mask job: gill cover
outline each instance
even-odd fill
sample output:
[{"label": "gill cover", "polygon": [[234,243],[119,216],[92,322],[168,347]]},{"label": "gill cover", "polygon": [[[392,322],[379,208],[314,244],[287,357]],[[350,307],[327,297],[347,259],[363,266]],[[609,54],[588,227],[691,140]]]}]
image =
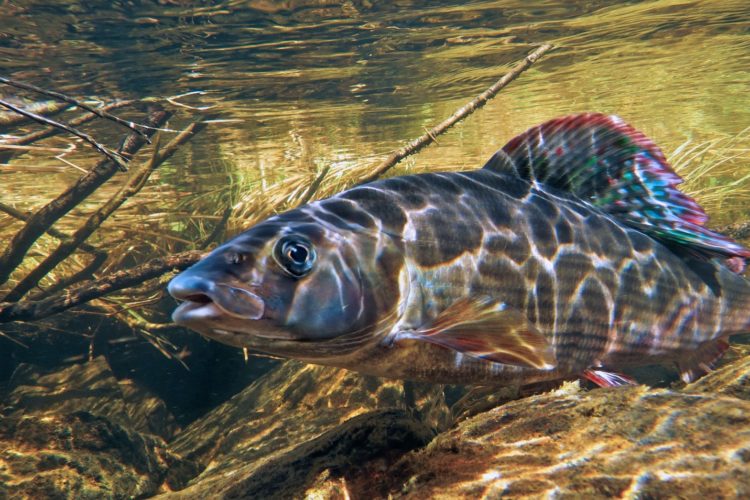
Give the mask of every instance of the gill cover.
[{"label": "gill cover", "polygon": [[353,254],[352,249],[339,247],[325,237],[312,238],[302,233],[295,232],[281,236],[274,245],[273,253],[275,266],[269,266],[262,279],[263,283],[274,283],[274,287],[283,290],[289,290],[289,300],[276,303],[276,318],[286,327],[294,331],[298,337],[309,340],[328,339],[365,327],[364,296],[360,265],[355,259],[348,259],[347,255]]}]

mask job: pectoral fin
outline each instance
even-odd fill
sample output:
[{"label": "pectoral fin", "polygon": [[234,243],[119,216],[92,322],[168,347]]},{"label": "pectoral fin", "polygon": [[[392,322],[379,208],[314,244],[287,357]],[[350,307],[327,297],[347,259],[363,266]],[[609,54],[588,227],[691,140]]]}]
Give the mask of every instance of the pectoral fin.
[{"label": "pectoral fin", "polygon": [[582,373],[582,377],[592,382],[600,387],[616,387],[638,385],[637,381],[625,375],[602,369],[597,369],[591,368],[586,370]]},{"label": "pectoral fin", "polygon": [[489,299],[476,297],[458,300],[445,310],[431,323],[420,329],[397,333],[395,341],[410,339],[433,343],[470,356],[500,363],[546,370],[552,370],[556,365],[554,350],[544,335],[535,329],[521,313],[507,309],[503,303]]}]

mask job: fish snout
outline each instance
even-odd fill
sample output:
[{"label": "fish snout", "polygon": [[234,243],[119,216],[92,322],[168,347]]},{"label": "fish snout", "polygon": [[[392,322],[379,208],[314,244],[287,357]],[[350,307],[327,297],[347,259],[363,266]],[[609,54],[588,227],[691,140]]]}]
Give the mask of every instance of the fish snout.
[{"label": "fish snout", "polygon": [[212,302],[211,295],[215,287],[214,282],[208,279],[188,273],[181,273],[171,280],[167,287],[169,294],[177,300],[204,303]]},{"label": "fish snout", "polygon": [[263,316],[265,305],[261,297],[244,287],[220,283],[205,277],[188,272],[184,272],[172,279],[167,288],[171,296],[184,302],[173,312],[173,319],[176,323],[185,324],[199,320],[219,319],[223,313],[241,319],[257,320]]}]

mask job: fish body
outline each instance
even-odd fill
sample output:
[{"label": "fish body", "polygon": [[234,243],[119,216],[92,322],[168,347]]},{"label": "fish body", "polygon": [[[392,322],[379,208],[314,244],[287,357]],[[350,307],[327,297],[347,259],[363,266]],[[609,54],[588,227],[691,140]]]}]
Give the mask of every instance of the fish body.
[{"label": "fish body", "polygon": [[480,170],[403,176],[373,182],[270,218],[224,244],[170,282],[170,293],[185,302],[173,313],[175,321],[222,342],[270,354],[387,377],[449,383],[520,384],[584,375],[602,385],[616,385],[610,372],[624,366],[676,361],[686,381],[705,373],[726,349],[728,336],[747,330],[750,319],[750,286],[737,272],[750,252],[732,240],[705,228],[705,212],[675,187],[680,181],[654,144],[617,118],[591,113],[551,120],[512,140]]}]

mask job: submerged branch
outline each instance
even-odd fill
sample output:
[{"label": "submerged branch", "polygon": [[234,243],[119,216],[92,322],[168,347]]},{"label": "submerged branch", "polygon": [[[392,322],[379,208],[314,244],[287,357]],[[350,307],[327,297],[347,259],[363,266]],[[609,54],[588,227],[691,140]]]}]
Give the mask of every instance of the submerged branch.
[{"label": "submerged branch", "polygon": [[468,103],[459,109],[451,116],[421,136],[413,140],[401,148],[392,152],[384,161],[374,168],[374,173],[360,182],[364,183],[370,182],[378,178],[403,159],[419,151],[426,146],[436,141],[436,137],[442,134],[454,125],[468,116],[483,105],[530,67],[547,52],[554,47],[550,44],[544,44],[536,49],[495,83]]},{"label": "submerged branch", "polygon": [[[0,202],[0,211],[1,211],[12,217],[22,221],[26,221],[30,218],[30,214],[25,214],[15,208]],[[59,240],[64,241],[71,239],[71,237],[61,232],[53,227],[49,227],[45,232]],[[98,252],[105,253],[104,251],[90,245],[84,243],[80,245],[80,249],[89,253],[96,253]]]},{"label": "submerged branch", "polygon": [[[103,159],[73,185],[53,200],[41,208],[30,217],[25,225],[12,238],[0,257],[0,285],[4,284],[16,268],[20,264],[30,248],[42,234],[46,232],[54,223],[83,201],[117,172],[117,165],[108,159]],[[131,133],[125,140],[120,150],[121,154],[131,156],[141,148],[145,141],[139,134]],[[171,114],[159,107],[150,111],[147,122],[150,126],[157,127],[164,123]]]},{"label": "submerged branch", "polygon": [[200,122],[195,122],[191,124],[161,150],[156,149],[150,160],[132,176],[124,186],[98,210],[91,215],[83,225],[68,240],[64,241],[45,259],[10,291],[3,300],[7,301],[18,301],[30,290],[37,285],[39,281],[70,255],[109,217],[127,200],[139,192],[155,169],[175,153],[177,149],[206,126]]},{"label": "submerged branch", "polygon": [[79,283],[83,281],[93,279],[94,275],[105,262],[110,255],[105,252],[100,252],[95,254],[93,259],[80,270],[66,277],[63,277],[51,286],[44,288],[41,292],[33,295],[30,300],[40,300]]},{"label": "submerged branch", "polygon": [[[116,272],[38,301],[0,302],[0,323],[42,319],[122,289],[134,287],[172,271],[184,270],[198,261],[204,254],[200,251],[194,250],[152,260],[145,264]],[[403,159],[416,153],[429,144],[436,141],[437,137],[481,107],[532,65],[553,47],[546,44],[536,49],[484,92],[459,109],[455,113],[422,136],[395,151],[374,169],[363,182],[368,182],[379,177]],[[74,187],[59,198],[66,199],[65,203],[56,201],[39,211],[23,230],[17,234],[9,248],[14,249],[17,239],[23,242],[23,250],[8,250],[0,258],[0,285],[6,281],[10,273],[23,257],[30,246],[52,223],[71,209],[114,173],[108,170],[105,179],[92,188]],[[325,168],[303,195],[303,201],[308,201],[313,196],[328,172]],[[164,150],[154,153],[153,163],[170,149],[169,145]],[[217,228],[222,228],[230,212],[226,211]],[[95,222],[98,217],[95,213],[82,230]],[[129,189],[141,189],[136,181],[130,188],[123,188],[125,193]],[[115,202],[106,212],[116,209],[121,203]],[[219,232],[214,231],[207,241],[212,241]],[[88,186],[91,180],[84,182],[82,177],[79,183]],[[56,218],[52,219],[47,212],[52,212]],[[157,327],[146,322],[147,327]],[[71,204],[71,198],[79,201]],[[102,174],[95,176],[97,182]],[[98,165],[94,170],[103,168]],[[58,249],[65,247],[65,242]],[[19,296],[15,293],[10,298]],[[141,175],[140,171],[134,177]]]},{"label": "submerged branch", "polygon": [[[7,146],[28,145],[40,140],[53,136],[64,131],[58,127],[50,126],[49,127],[15,138],[4,140],[0,145],[0,152]],[[94,119],[98,115],[86,112],[70,120],[67,124],[74,127],[82,125]],[[100,111],[115,109],[130,105],[135,101],[119,101],[103,106]]]},{"label": "submerged branch", "polygon": [[34,85],[0,76],[0,82],[20,89],[29,90],[36,93],[57,99],[76,106],[102,118],[112,121],[121,125],[142,136],[146,141],[150,143],[150,137],[137,127],[146,127],[120,118],[107,112],[105,109],[92,107],[81,101],[60,93],[43,89]]},{"label": "submerged branch", "polygon": [[82,284],[74,289],[63,292],[39,301],[25,301],[14,303],[0,302],[0,324],[15,321],[25,321],[42,319],[76,306],[98,298],[113,292],[141,284],[150,279],[157,278],[170,271],[178,271],[183,270],[195,263],[202,257],[203,253],[199,251],[188,251],[161,258],[154,259],[145,264],[113,273],[96,280]]},{"label": "submerged branch", "polygon": [[110,150],[105,146],[97,142],[93,137],[74,128],[69,125],[59,122],[31,112],[0,99],[0,105],[12,111],[42,124],[59,128],[67,132],[80,138],[91,145],[95,149],[105,156],[119,167],[123,171],[127,170],[126,164],[123,158],[116,152]]},{"label": "submerged branch", "polygon": [[[109,253],[86,243],[81,243],[77,248],[92,255],[92,260],[84,268],[70,276],[61,280],[34,297],[33,300],[37,300],[46,296],[50,295],[81,281],[92,278],[94,273],[101,267],[108,257]],[[0,203],[0,211],[1,211],[19,220],[25,221],[28,220],[29,216],[10,206]],[[64,242],[72,241],[71,237],[59,231],[53,227],[49,227],[46,232],[50,235]]]},{"label": "submerged branch", "polygon": [[[68,104],[48,101],[46,102],[36,102],[24,103],[20,99],[18,104],[23,103],[25,109],[34,111],[45,116],[52,116],[63,112],[72,107]],[[24,123],[31,120],[24,116],[14,112],[4,112],[0,114],[0,133],[6,130]]]}]

